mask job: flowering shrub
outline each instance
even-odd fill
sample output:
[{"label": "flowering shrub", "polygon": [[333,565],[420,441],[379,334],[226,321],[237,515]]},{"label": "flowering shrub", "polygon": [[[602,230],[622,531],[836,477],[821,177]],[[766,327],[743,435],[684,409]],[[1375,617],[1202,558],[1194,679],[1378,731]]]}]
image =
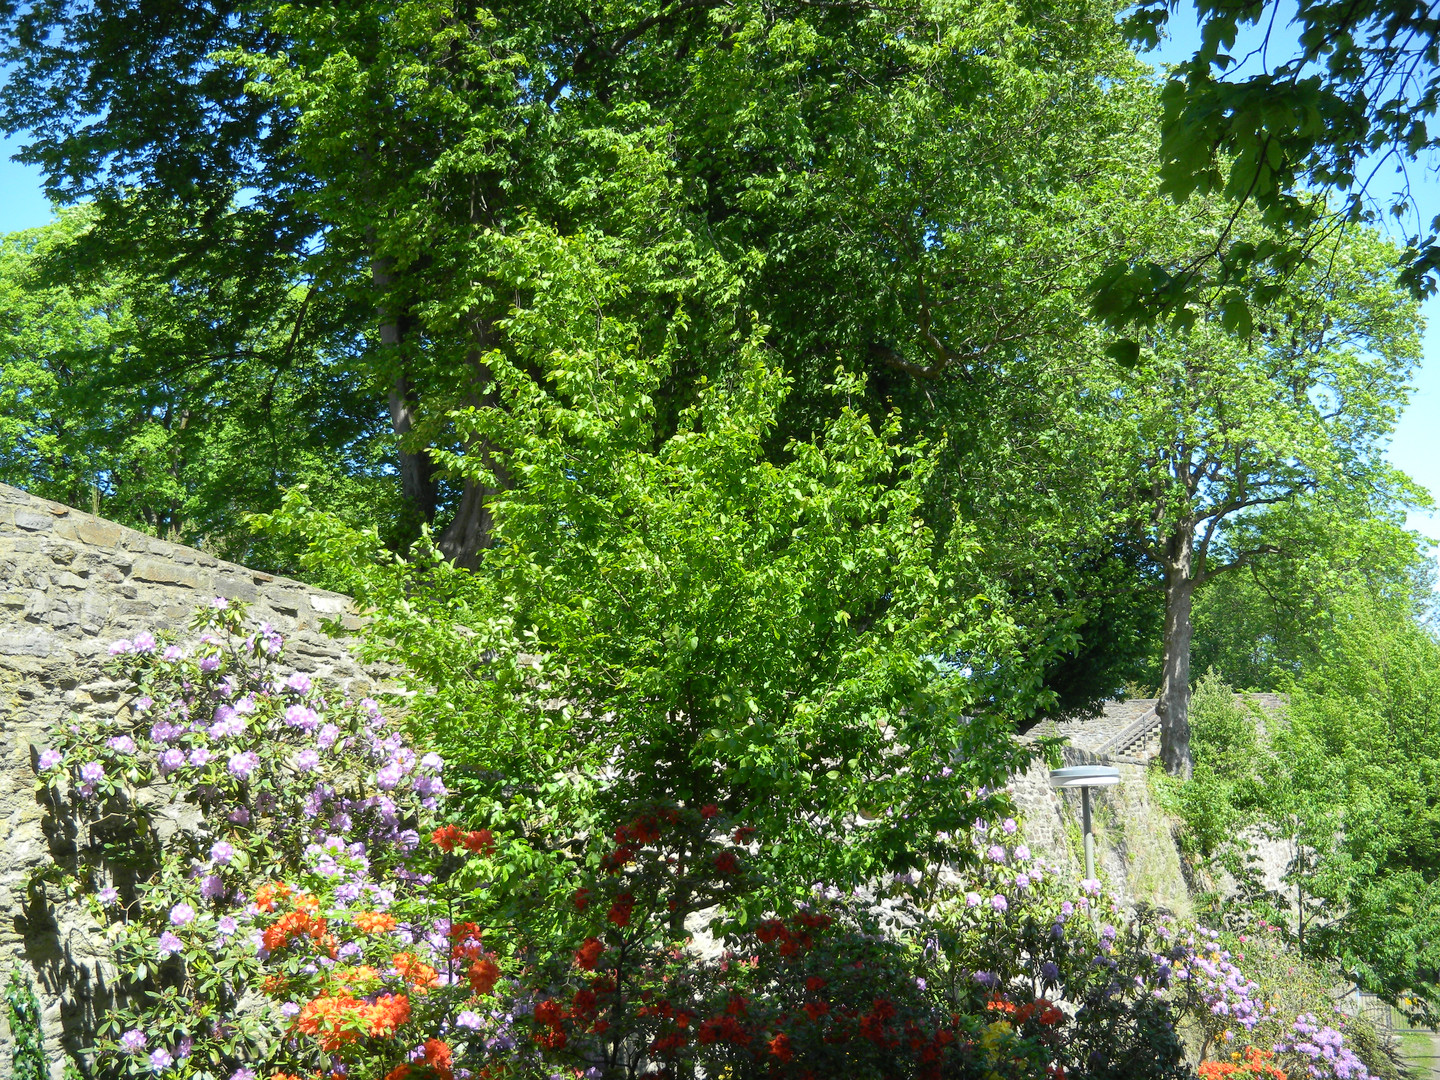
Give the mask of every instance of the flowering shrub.
[{"label": "flowering shrub", "polygon": [[[259,993],[269,961],[280,953],[282,980],[338,962],[366,912],[381,912],[429,881],[419,852],[421,833],[446,794],[440,757],[414,751],[370,699],[352,700],[322,689],[306,673],[279,670],[282,640],[268,625],[246,632],[243,606],[218,599],[195,619],[200,642],[188,649],[144,633],[110,647],[117,669],[133,681],[134,695],[113,721],[90,726],[69,725],[38,758],[41,785],[57,816],[75,824],[78,856],[68,869],[72,884],[109,923],[124,1004],[104,1019],[97,1048],[108,1072],[246,1078],[252,1064],[287,1054],[299,1010],[268,1005]],[[310,882],[325,883],[329,904],[322,912]]]}]

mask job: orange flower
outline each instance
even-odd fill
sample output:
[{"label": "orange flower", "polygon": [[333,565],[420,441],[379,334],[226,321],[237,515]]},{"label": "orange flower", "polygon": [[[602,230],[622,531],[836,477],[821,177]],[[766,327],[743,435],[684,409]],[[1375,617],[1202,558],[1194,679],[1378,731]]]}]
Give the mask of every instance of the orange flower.
[{"label": "orange flower", "polygon": [[421,992],[438,984],[438,973],[434,968],[422,962],[410,952],[393,955],[392,960],[397,972],[403,979]]},{"label": "orange flower", "polygon": [[431,841],[444,852],[448,853],[452,852],[461,839],[462,835],[458,827],[452,824],[432,831]]},{"label": "orange flower", "polygon": [[362,1017],[368,1025],[369,1033],[375,1037],[382,1037],[391,1035],[410,1019],[410,1004],[407,995],[383,994],[374,1003],[361,1010]]},{"label": "orange flower", "polygon": [[793,1057],[793,1051],[790,1044],[789,1034],[782,1032],[773,1037],[769,1043],[769,1052],[776,1057],[783,1063],[788,1063]]},{"label": "orange flower", "polygon": [[361,1032],[354,1027],[353,1021],[362,1017],[365,1006],[351,995],[342,993],[334,996],[321,995],[305,1005],[296,1020],[296,1028],[319,1041],[323,1050],[333,1053],[345,1044],[360,1039]]},{"label": "orange flower", "polygon": [[396,928],[397,923],[395,918],[389,914],[370,911],[358,913],[354,920],[356,926],[362,933],[380,933],[392,931]]},{"label": "orange flower", "polygon": [[424,1044],[424,1063],[431,1068],[440,1080],[453,1080],[453,1066],[451,1048],[443,1041],[436,1038],[430,1038]]},{"label": "orange flower", "polygon": [[604,946],[596,937],[588,937],[575,954],[575,962],[581,969],[589,971],[594,970],[599,959],[604,950]]},{"label": "orange flower", "polygon": [[254,903],[259,910],[268,912],[273,911],[277,899],[283,900],[289,897],[293,891],[290,886],[282,882],[264,884],[257,890]]},{"label": "orange flower", "polygon": [[473,962],[468,969],[468,978],[473,991],[482,996],[489,995],[493,990],[501,974],[499,967],[489,957],[481,957]]}]

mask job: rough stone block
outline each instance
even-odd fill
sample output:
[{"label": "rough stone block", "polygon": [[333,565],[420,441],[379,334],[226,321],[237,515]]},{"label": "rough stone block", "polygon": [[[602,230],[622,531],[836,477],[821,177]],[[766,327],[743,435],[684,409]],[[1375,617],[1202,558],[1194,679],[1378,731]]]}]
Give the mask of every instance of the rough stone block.
[{"label": "rough stone block", "polygon": [[136,561],[131,573],[132,578],[150,582],[176,585],[188,588],[197,588],[199,581],[195,573],[189,570],[181,569],[170,562],[158,559],[145,559]]},{"label": "rough stone block", "polygon": [[119,547],[127,531],[122,527],[112,523],[87,516],[78,520],[76,531],[78,539],[88,545],[105,548],[115,548]]},{"label": "rough stone block", "polygon": [[17,527],[24,530],[37,532],[44,531],[50,531],[54,525],[54,519],[51,515],[28,509],[16,509],[14,516],[14,522]]}]

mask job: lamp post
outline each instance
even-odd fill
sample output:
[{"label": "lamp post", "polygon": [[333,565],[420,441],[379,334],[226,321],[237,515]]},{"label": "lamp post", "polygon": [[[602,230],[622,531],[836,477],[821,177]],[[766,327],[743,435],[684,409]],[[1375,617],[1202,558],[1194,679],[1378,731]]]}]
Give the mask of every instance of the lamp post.
[{"label": "lamp post", "polygon": [[1117,767],[1098,765],[1081,765],[1052,770],[1049,775],[1049,784],[1053,789],[1060,790],[1080,788],[1082,797],[1082,809],[1086,879],[1094,879],[1094,844],[1090,797],[1090,788],[1116,786],[1121,778]]}]

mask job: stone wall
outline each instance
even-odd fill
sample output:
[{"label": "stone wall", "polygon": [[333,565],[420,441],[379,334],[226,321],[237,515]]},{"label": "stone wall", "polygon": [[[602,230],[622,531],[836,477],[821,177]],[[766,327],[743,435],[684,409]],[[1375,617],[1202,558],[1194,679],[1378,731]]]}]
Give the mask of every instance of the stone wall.
[{"label": "stone wall", "polygon": [[[61,724],[113,715],[125,706],[121,687],[104,677],[109,642],[145,629],[183,631],[197,606],[218,595],[251,603],[253,617],[270,621],[287,637],[287,659],[297,667],[358,690],[373,681],[321,627],[322,620],[339,618],[351,630],[357,625],[346,597],[220,561],[193,549],[160,540],[0,484],[0,983],[17,964],[33,981],[41,1001],[46,1048],[58,1078],[64,1054],[80,1050],[114,992],[100,927],[77,905],[48,886],[30,887],[32,870],[69,855],[68,840],[49,828],[35,793],[35,748],[46,745],[48,731]],[[0,1076],[9,1072],[10,1036],[0,1011]]]}]

